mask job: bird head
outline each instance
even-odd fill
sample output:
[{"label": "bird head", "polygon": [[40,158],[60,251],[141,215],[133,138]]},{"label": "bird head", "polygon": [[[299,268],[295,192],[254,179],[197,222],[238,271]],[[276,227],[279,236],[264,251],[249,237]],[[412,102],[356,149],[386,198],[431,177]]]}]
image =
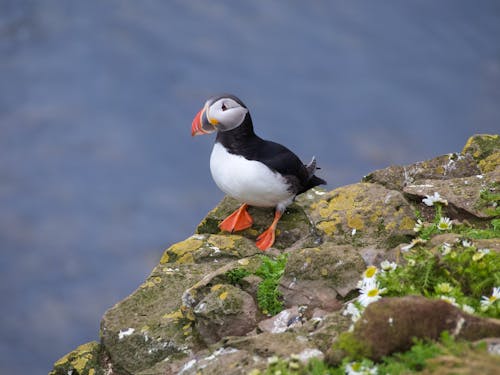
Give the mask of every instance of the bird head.
[{"label": "bird head", "polygon": [[242,124],[248,112],[247,108],[240,99],[233,95],[226,94],[211,97],[206,102],[204,106],[196,115],[192,123],[192,136],[211,133],[216,131],[227,131],[235,128]]}]

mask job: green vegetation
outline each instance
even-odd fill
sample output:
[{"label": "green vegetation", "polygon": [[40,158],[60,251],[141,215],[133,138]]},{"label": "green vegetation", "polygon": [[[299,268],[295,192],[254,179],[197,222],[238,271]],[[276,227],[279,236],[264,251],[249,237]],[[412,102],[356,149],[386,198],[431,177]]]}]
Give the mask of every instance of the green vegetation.
[{"label": "green vegetation", "polygon": [[[432,223],[423,222],[420,212],[416,212],[418,223],[415,228],[418,236],[410,250],[402,255],[405,262],[390,272],[383,272],[376,277],[381,286],[386,289],[384,296],[422,295],[426,297],[441,298],[461,308],[470,313],[480,313],[481,315],[500,318],[500,309],[498,297],[500,282],[500,254],[487,248],[478,248],[474,242],[479,239],[500,238],[500,219],[492,219],[487,229],[477,229],[465,224],[455,225],[450,225],[444,229],[440,227],[440,223],[449,219],[442,216],[443,205],[448,203],[437,195],[423,199],[435,208],[435,216]],[[453,232],[462,236],[454,243],[444,243],[431,249],[426,244],[431,237],[442,232]]]},{"label": "green vegetation", "polygon": [[262,280],[259,284],[257,290],[257,302],[259,307],[263,313],[272,316],[283,310],[283,304],[281,300],[281,294],[278,289],[279,282],[284,272],[287,261],[288,254],[284,253],[273,259],[267,256],[261,255],[261,265],[253,273],[244,268],[236,268],[226,272],[225,276],[229,282],[233,285],[241,284],[243,278],[249,275],[253,274],[260,277]]},{"label": "green vegetation", "polygon": [[500,187],[500,183],[496,182],[483,189],[480,193],[480,199],[477,205],[479,209],[483,211],[487,214],[492,216],[495,215],[500,215],[500,193],[499,191]]},{"label": "green vegetation", "polygon": [[225,275],[230,283],[231,284],[237,286],[235,285],[240,285],[243,278],[251,274],[249,271],[244,268],[236,268],[227,272]]},{"label": "green vegetation", "polygon": [[431,370],[437,366],[432,359],[442,357],[453,365],[471,354],[484,358],[488,356],[485,345],[474,346],[470,343],[463,341],[456,341],[447,332],[443,332],[440,342],[415,340],[413,346],[407,351],[403,353],[396,353],[382,359],[381,363],[377,364],[370,360],[364,359],[357,361],[353,361],[349,358],[345,358],[341,365],[336,367],[329,366],[326,362],[318,359],[312,359],[306,364],[302,364],[295,355],[288,359],[270,358],[268,368],[264,371],[255,370],[251,373],[255,375],[273,375],[277,374],[286,375],[333,375],[356,374],[382,374],[395,375],[417,373],[427,369]]},{"label": "green vegetation", "polygon": [[274,315],[283,310],[283,304],[280,299],[281,295],[278,289],[279,282],[284,272],[287,260],[287,254],[285,253],[280,255],[274,260],[266,256],[262,256],[262,264],[255,272],[255,274],[263,279],[258,285],[257,298],[258,305],[264,314]]}]

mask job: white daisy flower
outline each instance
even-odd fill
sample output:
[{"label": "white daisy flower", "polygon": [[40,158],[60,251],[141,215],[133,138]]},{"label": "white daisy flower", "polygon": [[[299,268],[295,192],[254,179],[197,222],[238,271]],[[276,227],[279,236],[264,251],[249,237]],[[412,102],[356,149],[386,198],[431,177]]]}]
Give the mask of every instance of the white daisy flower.
[{"label": "white daisy flower", "polygon": [[482,259],[486,254],[483,252],[477,251],[479,252],[474,253],[472,257],[473,262],[474,261],[478,261]]},{"label": "white daisy flower", "polygon": [[461,309],[465,312],[469,314],[473,314],[475,313],[475,309],[473,307],[466,304],[463,304],[461,307]]},{"label": "white daisy flower", "polygon": [[381,298],[381,294],[387,290],[384,288],[380,288],[379,283],[375,281],[375,282],[363,286],[360,290],[360,294],[358,298],[358,302],[364,307],[365,307]]},{"label": "white daisy flower", "polygon": [[457,303],[455,298],[454,297],[444,296],[440,296],[440,299],[448,303],[449,303],[454,306],[458,307],[459,305]]},{"label": "white daisy flower", "polygon": [[462,241],[462,246],[465,247],[472,247],[473,245],[472,241],[470,241],[466,239],[465,239],[463,240]]},{"label": "white daisy flower", "polygon": [[421,231],[423,228],[424,224],[421,219],[417,219],[417,221],[413,229],[413,231],[417,233]]},{"label": "white daisy flower", "polygon": [[428,206],[432,206],[436,203],[441,203],[445,205],[449,205],[448,204],[447,200],[442,198],[438,192],[436,192],[432,195],[426,195],[426,198],[425,198],[421,201]]},{"label": "white daisy flower", "polygon": [[361,311],[354,303],[350,302],[351,303],[348,303],[343,313],[344,316],[350,315],[353,322],[356,322],[360,317],[362,312]]},{"label": "white daisy flower", "polygon": [[450,218],[446,217],[441,217],[437,226],[438,229],[442,231],[451,230],[452,228],[452,223]]},{"label": "white daisy flower", "polygon": [[376,274],[378,271],[377,267],[372,265],[372,266],[367,267],[367,269],[363,272],[362,276],[362,280],[359,281],[357,285],[358,288],[362,288],[364,286],[374,282],[376,279]]},{"label": "white daisy flower", "polygon": [[426,240],[419,238],[414,238],[411,243],[407,245],[401,247],[401,251],[406,252],[408,251],[415,246],[415,245],[420,244],[426,243]]},{"label": "white daisy flower", "polygon": [[451,245],[448,243],[446,242],[445,241],[441,247],[441,253],[443,256],[448,255],[451,251]]},{"label": "white daisy flower", "polygon": [[376,366],[372,368],[364,366],[361,363],[357,362],[352,362],[345,365],[345,374],[348,375],[377,375],[378,371],[377,367]]},{"label": "white daisy flower", "polygon": [[386,272],[394,270],[397,268],[397,264],[394,262],[390,262],[387,260],[385,260],[381,262],[380,265],[383,271],[387,271]]},{"label": "white daisy flower", "polygon": [[500,299],[500,287],[494,287],[493,290],[492,294],[490,297],[482,296],[480,302],[481,306],[481,310],[484,311],[486,310],[497,301]]}]

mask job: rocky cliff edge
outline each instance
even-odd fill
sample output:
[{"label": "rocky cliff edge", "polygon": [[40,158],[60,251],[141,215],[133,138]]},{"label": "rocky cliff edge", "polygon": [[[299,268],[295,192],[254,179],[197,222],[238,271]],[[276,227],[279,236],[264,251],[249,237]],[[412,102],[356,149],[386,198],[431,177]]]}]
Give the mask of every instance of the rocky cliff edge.
[{"label": "rocky cliff edge", "polygon": [[[394,353],[410,350],[415,338],[438,340],[444,330],[455,338],[473,342],[489,337],[490,352],[484,351],[478,361],[467,361],[467,366],[484,365],[483,374],[500,369],[499,357],[491,353],[500,346],[500,310],[495,295],[500,284],[500,135],[477,135],[470,138],[462,151],[406,166],[392,166],[365,176],[361,182],[328,191],[313,189],[300,196],[288,209],[279,224],[275,246],[264,254],[254,245],[255,237],[272,222],[273,210],[249,208],[255,223],[253,227],[237,234],[220,233],[218,223],[239,205],[227,197],[203,219],[192,236],[169,247],[144,283],[128,297],[108,310],[101,321],[100,341],[82,345],[56,362],[50,374],[109,374],[247,374],[272,373],[272,366],[281,366],[291,373],[307,373],[307,363],[314,359],[327,371],[334,371],[350,361],[368,359],[375,364]],[[436,366],[450,366],[446,361]]]}]

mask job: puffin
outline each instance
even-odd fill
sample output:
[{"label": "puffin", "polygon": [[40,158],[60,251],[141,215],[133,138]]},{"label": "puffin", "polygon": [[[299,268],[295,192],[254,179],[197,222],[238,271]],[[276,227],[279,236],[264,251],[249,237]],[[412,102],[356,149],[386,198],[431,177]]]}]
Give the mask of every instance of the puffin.
[{"label": "puffin", "polygon": [[296,196],[318,185],[326,184],[326,181],[314,175],[317,169],[315,156],[308,165],[302,163],[298,156],[281,144],[262,139],[255,134],[251,117],[247,106],[238,98],[231,94],[221,94],[210,97],[193,119],[191,130],[192,136],[217,133],[210,159],[210,169],[214,182],[224,193],[240,202],[241,206],[219,224],[219,228],[230,233],[243,230],[252,226],[253,220],[247,210],[248,206],[265,207],[275,207],[274,219],[271,224],[256,240],[256,246],[263,251],[269,249],[275,241],[275,233],[278,222],[288,206],[293,202]]}]

